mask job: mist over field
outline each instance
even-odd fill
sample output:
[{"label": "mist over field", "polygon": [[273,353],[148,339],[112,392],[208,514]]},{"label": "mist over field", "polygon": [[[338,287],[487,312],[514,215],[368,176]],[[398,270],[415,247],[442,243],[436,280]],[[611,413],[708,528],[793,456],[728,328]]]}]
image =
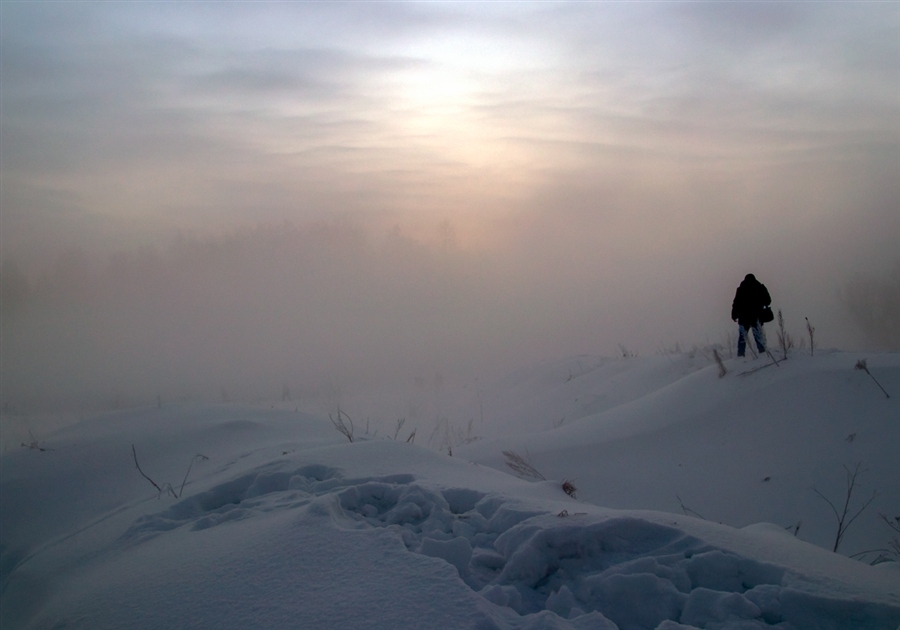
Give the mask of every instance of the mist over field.
[{"label": "mist over field", "polygon": [[730,348],[736,330],[728,315],[736,285],[750,271],[766,284],[793,337],[803,339],[808,316],[820,345],[845,349],[897,349],[900,205],[899,9],[892,3],[375,3],[5,3],[0,4],[0,217],[3,407],[18,412],[69,405],[154,404],[157,400],[321,396],[382,382],[409,384],[426,376],[465,386],[529,362],[587,353],[643,355],[718,343]]},{"label": "mist over field", "polygon": [[[593,254],[517,244],[502,250],[467,251],[456,239],[449,223],[439,226],[430,242],[406,237],[400,229],[375,237],[349,222],[254,226],[219,237],[183,237],[162,248],[146,247],[101,255],[74,250],[58,257],[53,266],[30,278],[11,261],[3,266],[2,387],[5,410],[25,412],[49,408],[149,404],[176,399],[247,400],[285,396],[336,402],[342,393],[385,385],[412,387],[417,379],[444,378],[449,386],[462,387],[501,376],[508,370],[538,361],[586,353],[643,355],[717,344],[732,352],[734,325],[727,319],[735,280],[742,276],[734,263],[689,277],[688,270],[670,269],[642,273],[638,252],[613,273]],[[817,343],[827,347],[896,348],[897,275],[862,277],[810,288],[801,276],[793,282],[763,265],[756,272],[769,286],[797,343],[806,338],[806,314],[816,326]],[[786,265],[799,264],[786,254]]]}]

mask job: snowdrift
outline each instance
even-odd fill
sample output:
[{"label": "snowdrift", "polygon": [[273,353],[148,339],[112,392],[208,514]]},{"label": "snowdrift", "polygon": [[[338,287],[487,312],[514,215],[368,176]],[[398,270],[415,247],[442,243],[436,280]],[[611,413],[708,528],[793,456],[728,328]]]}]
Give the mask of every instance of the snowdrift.
[{"label": "snowdrift", "polygon": [[[837,353],[737,375],[754,364],[732,362],[730,374],[719,380],[715,367],[691,357],[609,360],[580,358],[518,375],[485,394],[484,439],[454,448],[452,456],[400,441],[358,435],[351,444],[323,417],[292,410],[231,405],[183,405],[103,414],[56,432],[36,444],[45,450],[18,448],[2,454],[0,497],[0,624],[4,628],[649,628],[865,628],[895,630],[900,624],[900,574],[894,561],[871,566],[803,540],[806,524],[795,535],[776,518],[730,524],[714,510],[748,516],[767,502],[763,487],[770,501],[787,500],[793,487],[781,478],[802,470],[823,495],[839,495],[842,462],[860,460],[868,470],[865,490],[877,487],[882,505],[898,505],[898,407],[853,367],[854,356]],[[525,452],[547,481],[520,480],[503,464],[502,449]],[[869,366],[888,390],[900,390],[900,356],[870,356]],[[707,520],[684,514],[667,494],[673,489]],[[560,481],[575,474],[577,499],[563,492]],[[863,531],[864,516],[879,524],[874,502],[853,527]],[[809,449],[797,449],[800,435],[813,442]],[[682,476],[674,474],[678,463],[693,465]],[[669,484],[654,495],[645,484]]]},{"label": "snowdrift", "polygon": [[[486,395],[487,417],[495,418],[483,433],[492,437],[456,450],[454,454],[507,471],[503,451],[520,453],[547,478],[574,480],[581,500],[608,507],[653,509],[693,514],[737,527],[763,522],[776,524],[817,545],[833,549],[838,522],[824,497],[841,509],[847,493],[847,470],[860,469],[849,508],[856,509],[871,498],[872,503],[847,531],[839,550],[848,555],[886,547],[892,534],[878,514],[896,516],[900,510],[900,408],[897,395],[889,399],[867,373],[854,368],[863,355],[839,352],[819,352],[815,357],[794,352],[776,366],[768,358],[726,360],[727,375],[720,377],[718,368],[702,356],[679,355],[615,360],[583,357],[532,370]],[[866,366],[888,392],[900,392],[900,354],[869,355]],[[520,421],[530,432],[512,430]],[[509,400],[511,391],[517,402],[514,407]]]}]

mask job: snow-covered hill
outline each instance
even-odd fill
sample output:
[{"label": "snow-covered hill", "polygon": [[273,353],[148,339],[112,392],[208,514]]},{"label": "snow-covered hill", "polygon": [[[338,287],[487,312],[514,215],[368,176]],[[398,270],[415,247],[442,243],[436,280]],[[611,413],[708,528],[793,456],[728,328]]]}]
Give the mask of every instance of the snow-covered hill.
[{"label": "snow-covered hill", "polygon": [[[767,359],[725,361],[728,373],[720,379],[718,368],[701,358],[686,355],[608,360],[581,358],[537,370],[485,397],[496,405],[496,418],[484,432],[494,436],[455,451],[461,456],[504,470],[503,450],[519,453],[547,478],[574,480],[580,499],[606,507],[652,509],[692,513],[737,527],[765,521],[796,531],[799,538],[832,549],[838,522],[823,495],[842,511],[846,492],[847,470],[859,470],[849,508],[854,511],[875,495],[867,510],[849,528],[839,550],[847,555],[886,547],[892,532],[878,515],[900,515],[900,410],[897,397],[887,398],[867,373],[854,367],[863,355],[830,351],[813,357],[797,353],[775,366]],[[881,385],[900,396],[900,356],[893,354],[869,356],[865,364]],[[528,432],[515,431],[518,421]]]},{"label": "snow-covered hill", "polygon": [[[327,417],[271,406],[171,405],[99,415],[43,437],[33,448],[10,448],[0,458],[0,542],[2,582],[0,624],[4,628],[659,628],[896,628],[900,625],[900,572],[897,561],[872,565],[829,552],[837,524],[824,495],[841,509],[846,493],[845,467],[861,466],[850,504],[851,515],[876,491],[875,498],[848,530],[840,552],[853,553],[869,545],[887,549],[896,535],[879,516],[900,513],[900,408],[856,365],[858,354],[818,353],[740,376],[764,362],[730,360],[725,378],[705,358],[686,355],[613,359],[581,357],[524,371],[478,392],[479,413],[468,435],[482,438],[439,451],[357,430],[353,444],[335,430]],[[866,365],[888,392],[900,392],[900,355],[871,355]],[[546,480],[522,479],[506,466],[505,450],[522,455]],[[577,499],[563,492],[562,479],[574,480]],[[437,423],[466,425],[469,418],[438,418]]]}]

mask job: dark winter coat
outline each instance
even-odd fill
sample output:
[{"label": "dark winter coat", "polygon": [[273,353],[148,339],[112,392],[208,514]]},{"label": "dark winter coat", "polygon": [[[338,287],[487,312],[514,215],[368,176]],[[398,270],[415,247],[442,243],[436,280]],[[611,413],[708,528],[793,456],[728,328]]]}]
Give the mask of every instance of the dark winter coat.
[{"label": "dark winter coat", "polygon": [[737,320],[739,324],[748,328],[756,326],[760,319],[764,307],[768,307],[772,302],[767,288],[755,278],[753,274],[748,274],[738,287],[732,305],[731,316],[733,320]]}]

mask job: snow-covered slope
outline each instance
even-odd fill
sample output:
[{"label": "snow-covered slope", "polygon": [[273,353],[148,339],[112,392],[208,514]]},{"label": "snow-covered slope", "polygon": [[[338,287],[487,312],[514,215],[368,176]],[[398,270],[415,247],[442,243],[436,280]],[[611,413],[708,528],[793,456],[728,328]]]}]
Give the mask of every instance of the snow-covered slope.
[{"label": "snow-covered slope", "polygon": [[[573,417],[554,430],[540,401],[517,408],[524,426],[543,427],[542,431],[522,434],[515,431],[516,418],[501,416],[489,432],[503,437],[482,440],[455,451],[461,456],[502,469],[506,468],[503,450],[521,454],[547,478],[572,479],[580,499],[608,507],[653,509],[694,513],[707,519],[739,527],[762,521],[794,530],[800,538],[831,549],[836,538],[837,520],[824,496],[842,510],[846,494],[847,469],[859,472],[849,507],[852,514],[875,494],[873,501],[848,530],[839,550],[848,554],[886,548],[892,533],[878,514],[896,516],[900,511],[900,409],[897,396],[888,399],[869,375],[855,367],[861,355],[833,352],[811,356],[797,354],[775,366],[762,359],[726,361],[727,374],[720,379],[718,367],[687,356],[618,359],[571,379],[559,365],[542,370],[546,387],[529,386],[535,398],[553,399],[559,416]],[[893,354],[868,356],[867,367],[888,392],[900,392],[900,356]],[[656,386],[634,396],[635,382]]]},{"label": "snow-covered slope", "polygon": [[[166,406],[97,416],[48,436],[36,449],[11,449],[0,458],[1,627],[6,628],[651,628],[896,628],[900,622],[900,573],[893,562],[870,566],[803,541],[805,520],[797,537],[782,527],[784,516],[808,495],[826,524],[828,506],[809,486],[839,501],[844,463],[863,462],[860,497],[877,488],[881,508],[897,505],[897,408],[863,372],[852,370],[857,357],[837,353],[810,359],[797,358],[743,377],[735,372],[755,365],[732,362],[730,374],[720,380],[714,367],[689,357],[572,361],[590,368],[571,373],[565,364],[539,368],[483,393],[485,416],[478,429],[493,436],[453,450],[454,457],[404,442],[361,435],[351,444],[325,418],[296,411],[231,405]],[[869,367],[887,389],[900,389],[900,356],[869,356]],[[501,449],[524,453],[548,481],[520,480],[504,464]],[[500,417],[508,399],[531,432],[517,431],[515,417]],[[878,521],[874,502],[849,531],[868,531],[865,520]],[[672,490],[707,520],[685,515],[669,494]],[[562,492],[562,477],[575,477],[577,500]],[[768,497],[780,507],[750,519]],[[805,470],[807,488],[782,479]],[[767,432],[794,443],[767,447]],[[731,524],[717,510],[749,518]],[[809,450],[797,447],[801,435],[812,441]],[[652,479],[669,490],[648,491]]]}]

